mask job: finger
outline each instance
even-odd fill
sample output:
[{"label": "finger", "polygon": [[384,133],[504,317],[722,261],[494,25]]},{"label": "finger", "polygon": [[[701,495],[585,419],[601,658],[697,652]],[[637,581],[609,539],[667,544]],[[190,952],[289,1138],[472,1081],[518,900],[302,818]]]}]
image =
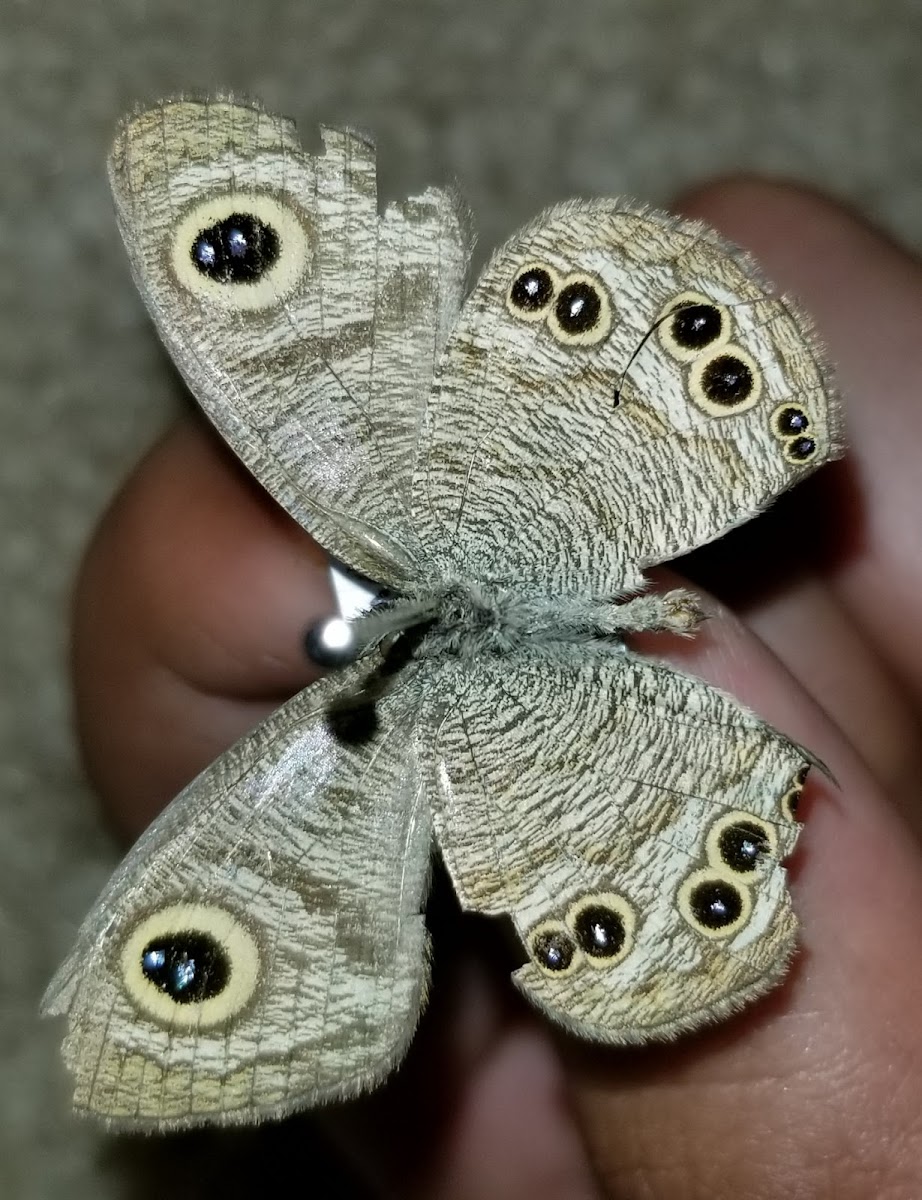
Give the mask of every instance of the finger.
[{"label": "finger", "polygon": [[484,1200],[516,1200],[539,1196],[544,1200],[602,1200],[573,1113],[561,1064],[546,1022],[525,1005],[509,983],[509,950],[490,920],[462,917],[453,898],[446,905],[447,880],[426,914],[432,929],[435,959],[430,1002],[407,1059],[393,1079],[362,1101],[330,1114],[328,1129],[347,1155],[361,1145],[366,1175],[383,1195],[419,1200],[451,1200],[474,1197]]},{"label": "finger", "polygon": [[502,1200],[602,1200],[572,1114],[560,1065],[545,1032],[531,1021],[512,1026],[494,1045],[457,1095],[453,1119],[441,1140],[441,1153],[420,1195],[433,1200],[466,1200],[471,1197]]},{"label": "finger", "polygon": [[[770,518],[734,536],[718,554],[718,572],[732,555],[739,574],[760,579],[759,600],[749,611],[760,633],[838,721],[882,779],[913,790],[920,763],[918,708],[922,693],[922,642],[913,635],[922,585],[922,502],[917,484],[918,447],[922,442],[922,408],[916,397],[922,355],[917,329],[922,307],[922,266],[859,218],[822,197],[790,187],[739,180],[711,187],[685,199],[683,210],[701,217],[752,250],[770,278],[800,299],[814,319],[835,363],[846,409],[848,457],[784,498]],[[801,569],[801,591],[795,599],[771,574],[774,563],[784,559],[787,573],[796,558]]]},{"label": "finger", "polygon": [[76,591],[73,628],[73,671],[77,725],[86,765],[117,829],[133,838],[180,788],[212,759],[316,675],[303,650],[303,635],[309,624],[332,609],[324,553],[254,482],[201,421],[189,419],[176,426],[148,455],[114,501],[87,554]]},{"label": "finger", "polygon": [[801,950],[783,987],[735,1019],[670,1046],[615,1052],[563,1043],[586,1136],[608,1193],[622,1200],[750,1197],[767,1200],[795,1195],[856,1197],[886,1193],[884,1183],[908,1178],[918,1171],[922,1080],[922,1037],[913,1011],[922,994],[920,956],[905,951],[922,940],[922,873],[914,843],[862,763],[833,724],[763,644],[739,621],[727,613],[707,622],[698,639],[677,646],[670,659],[725,688],[827,761],[839,780],[840,791],[814,772],[808,784],[807,822],[789,878],[802,925]]}]

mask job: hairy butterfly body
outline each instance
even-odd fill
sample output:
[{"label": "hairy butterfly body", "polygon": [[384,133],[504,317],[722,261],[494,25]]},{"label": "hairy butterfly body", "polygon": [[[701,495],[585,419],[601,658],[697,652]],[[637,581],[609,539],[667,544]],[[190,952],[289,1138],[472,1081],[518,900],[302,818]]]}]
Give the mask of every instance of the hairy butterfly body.
[{"label": "hairy butterfly body", "polygon": [[289,122],[233,100],[168,101],[126,121],[109,159],[119,221],[137,281],[166,345],[213,423],[273,496],[345,566],[384,585],[388,599],[364,615],[315,632],[314,652],[342,668],[296,697],[193,781],[130,852],[93,909],[47,994],[44,1009],[70,1018],[64,1049],[79,1107],[129,1129],[248,1121],[355,1094],[381,1081],[404,1056],[426,997],[429,952],[423,912],[433,848],[437,844],[463,908],[510,919],[523,945],[515,982],[534,1004],[579,1036],[616,1044],[667,1038],[728,1014],[778,981],[797,937],[782,864],[797,839],[796,802],[811,757],[716,688],[628,651],[622,637],[632,630],[692,631],[701,615],[689,593],[645,593],[642,570],[722,535],[839,450],[838,418],[828,372],[802,316],[766,285],[749,259],[704,227],[619,201],[568,202],[544,213],[496,253],[466,300],[469,216],[455,193],[437,189],[378,211],[373,147],[354,133],[324,130],[321,153],[304,153]]}]

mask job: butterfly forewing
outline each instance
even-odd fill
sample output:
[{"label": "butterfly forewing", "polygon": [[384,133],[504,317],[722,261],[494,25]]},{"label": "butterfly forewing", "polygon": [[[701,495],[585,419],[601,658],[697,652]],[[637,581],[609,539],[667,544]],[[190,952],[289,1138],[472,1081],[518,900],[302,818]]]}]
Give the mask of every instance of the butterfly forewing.
[{"label": "butterfly forewing", "polygon": [[211,420],[256,477],[327,549],[353,568],[389,584],[416,578],[418,553],[408,507],[419,418],[438,353],[457,315],[469,254],[468,212],[454,193],[433,189],[378,213],[374,148],[365,138],[347,131],[323,130],[324,150],[314,155],[302,150],[292,124],[253,105],[214,100],[166,102],[125,121],[110,156],[110,175],[122,232],[140,290],[176,363]]},{"label": "butterfly forewing", "polygon": [[317,684],[291,701],[192,782],[137,844],[92,909],[45,999],[46,1012],[69,1014],[65,1059],[75,1079],[75,1104],[121,1127],[174,1128],[210,1121],[250,1121],[363,1091],[389,1073],[410,1042],[423,1001],[428,969],[423,907],[430,851],[430,822],[413,753],[419,689],[409,673],[398,689],[375,703],[359,698],[365,666]]}]

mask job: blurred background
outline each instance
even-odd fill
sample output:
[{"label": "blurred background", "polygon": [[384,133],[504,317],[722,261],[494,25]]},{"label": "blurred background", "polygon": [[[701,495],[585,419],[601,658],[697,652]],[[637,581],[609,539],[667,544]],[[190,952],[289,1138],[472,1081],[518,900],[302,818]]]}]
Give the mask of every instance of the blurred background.
[{"label": "blurred background", "polygon": [[850,201],[907,242],[920,245],[922,5],[912,0],[358,0],[253,0],[248,4],[177,0],[0,0],[0,615],[0,1195],[12,1199],[241,1196],[270,1193],[276,1174],[305,1159],[305,1141],[275,1130],[215,1143],[207,1137],[132,1144],[108,1139],[72,1118],[57,1049],[61,1027],[35,1017],[41,991],[118,854],[81,779],[70,731],[66,673],[67,600],[74,569],[90,529],[118,483],[183,400],[131,281],[112,215],[105,177],[105,155],[116,120],[130,106],[184,89],[239,89],[296,118],[309,138],[317,121],[360,126],[377,136],[382,190],[390,198],[456,177],[474,208],[481,236],[478,258],[544,205],[567,196],[625,193],[659,203],[714,175],[748,170],[812,183]]}]

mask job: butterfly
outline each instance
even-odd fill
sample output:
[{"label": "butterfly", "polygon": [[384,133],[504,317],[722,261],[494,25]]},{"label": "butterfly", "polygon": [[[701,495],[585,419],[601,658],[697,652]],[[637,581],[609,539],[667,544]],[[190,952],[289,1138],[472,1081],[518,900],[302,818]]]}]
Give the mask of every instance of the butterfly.
[{"label": "butterfly", "polygon": [[255,105],[222,98],[165,101],[124,121],[110,155],[110,179],[135,278],[165,344],[211,421],[264,487],[339,563],[382,589],[369,610],[321,623],[307,638],[315,659],[338,668],[295,697],[193,780],[139,841],[104,890],[45,995],[45,1012],[69,1016],[63,1054],[75,1083],[75,1105],[120,1128],[163,1129],[270,1118],[373,1088],[396,1068],[411,1042],[427,993],[429,941],[423,912],[436,849],[464,910],[505,919],[521,947],[514,984],[553,1021],[580,1037],[617,1045],[668,1039],[729,1015],[779,981],[795,947],[797,928],[782,867],[798,836],[797,801],[813,756],[719,690],[628,648],[629,633],[654,629],[693,634],[702,612],[688,591],[651,592],[643,570],[703,545],[748,519],[841,449],[840,420],[829,368],[805,317],[766,283],[749,257],[703,225],[618,199],[573,200],[545,211],[497,250],[465,299],[472,240],[468,212],[455,190],[433,187],[403,202],[379,206],[373,145],[355,132],[324,128],[318,153],[302,150],[292,124]]}]

